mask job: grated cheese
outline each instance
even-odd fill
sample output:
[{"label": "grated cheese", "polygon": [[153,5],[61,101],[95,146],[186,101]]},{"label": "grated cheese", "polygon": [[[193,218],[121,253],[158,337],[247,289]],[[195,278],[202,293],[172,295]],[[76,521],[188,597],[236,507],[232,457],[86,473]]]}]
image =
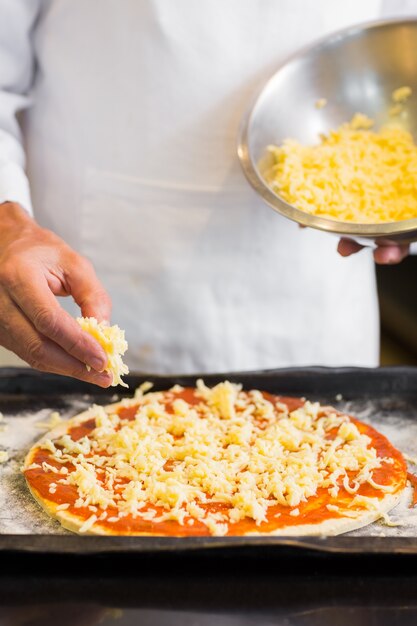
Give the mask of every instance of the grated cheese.
[{"label": "grated cheese", "polygon": [[393,91],[392,96],[393,101],[396,103],[402,103],[408,99],[411,95],[412,93],[412,89],[408,86],[403,86]]},{"label": "grated cheese", "polygon": [[[373,472],[385,462],[371,445],[371,439],[360,431],[348,416],[310,401],[290,412],[285,404],[268,400],[259,390],[243,391],[241,385],[225,381],[211,388],[198,380],[197,387],[198,404],[190,404],[183,398],[175,396],[183,390],[177,387],[165,392],[144,392],[151,387],[145,385],[135,399],[136,415],[130,420],[100,406],[92,406],[85,419],[95,418],[95,430],[74,442],[68,433],[52,442],[48,439],[42,444],[56,461],[71,463],[72,469],[58,482],[76,486],[78,494],[76,508],[87,507],[95,513],[83,524],[81,532],[87,532],[108,507],[118,512],[107,519],[114,524],[127,515],[156,523],[174,519],[180,524],[203,523],[211,534],[221,536],[227,533],[230,525],[246,518],[252,519],[259,525],[267,519],[268,508],[277,504],[289,507],[292,516],[300,515],[299,506],[323,487],[335,496],[342,485],[351,493],[356,493],[361,484],[370,483],[376,489],[386,490],[386,486],[376,484],[372,479]],[[369,508],[377,505],[378,498],[369,498],[356,494],[351,503],[352,507]],[[216,513],[204,506],[211,502],[228,505]],[[59,472],[57,468],[44,462],[44,471]],[[171,403],[171,411],[166,410],[167,397]]]},{"label": "grated cheese", "polygon": [[329,511],[335,512],[339,512],[340,511],[340,507],[337,505],[331,504],[327,504],[326,507]]},{"label": "grated cheese", "polygon": [[393,105],[389,108],[389,116],[391,117],[395,117],[400,115],[404,110],[404,108],[402,104],[398,103]]},{"label": "grated cheese", "polygon": [[35,426],[38,428],[42,429],[49,430],[53,428],[63,421],[61,417],[60,416],[59,412],[55,411],[53,411],[50,415],[49,420],[44,422],[42,421],[36,423]]},{"label": "grated cheese", "polygon": [[402,521],[393,521],[387,513],[381,513],[381,518],[386,526],[393,527],[403,526],[406,524]]},{"label": "grated cheese", "polygon": [[[394,222],[417,217],[417,147],[410,132],[393,120],[378,130],[373,130],[374,120],[358,112],[352,120],[321,136],[319,145],[305,146],[293,139],[287,139],[279,146],[272,145],[267,148],[273,162],[264,173],[264,178],[271,188],[287,201],[306,213],[347,222],[368,223]],[[393,92],[392,97],[395,103],[389,112],[392,117],[402,112],[403,104],[411,93],[410,87],[401,87]]]},{"label": "grated cheese", "polygon": [[320,98],[315,102],[315,106],[317,109],[321,109],[324,108],[327,104],[327,99],[325,98]]},{"label": "grated cheese", "polygon": [[94,513],[92,516],[88,518],[85,522],[80,528],[79,530],[81,534],[82,533],[87,532],[94,524],[97,520],[97,517]]},{"label": "grated cheese", "polygon": [[403,453],[404,458],[409,462],[415,465],[417,465],[417,457],[413,457],[405,453]]},{"label": "grated cheese", "polygon": [[123,362],[122,357],[128,348],[128,344],[125,339],[124,332],[117,325],[109,326],[102,322],[99,323],[95,318],[91,317],[87,318],[86,317],[76,318],[82,329],[94,337],[103,348],[108,358],[108,362],[105,371],[111,373],[113,377],[112,386],[122,385],[120,386],[128,387],[121,377],[129,372],[128,366]]},{"label": "grated cheese", "polygon": [[9,460],[9,455],[7,451],[0,451],[0,464],[5,463]]}]

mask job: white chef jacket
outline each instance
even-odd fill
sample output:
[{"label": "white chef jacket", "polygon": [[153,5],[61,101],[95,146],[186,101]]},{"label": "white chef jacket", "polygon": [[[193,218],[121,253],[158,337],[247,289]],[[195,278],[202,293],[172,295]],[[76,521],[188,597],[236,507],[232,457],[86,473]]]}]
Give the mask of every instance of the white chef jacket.
[{"label": "white chef jacket", "polygon": [[[113,299],[113,322],[125,329],[129,347],[126,360],[132,369],[149,372],[193,372],[243,370],[298,365],[376,365],[378,358],[378,311],[372,254],[363,253],[344,260],[336,254],[337,239],[329,234],[304,229],[277,215],[259,199],[244,178],[235,151],[239,123],[255,91],[291,52],[320,36],[349,24],[379,17],[381,0],[353,0],[343,3],[332,0],[62,0],[0,0],[0,201],[14,200],[31,210],[40,224],[56,232],[78,251],[90,258]],[[14,114],[24,109],[21,134]]]}]

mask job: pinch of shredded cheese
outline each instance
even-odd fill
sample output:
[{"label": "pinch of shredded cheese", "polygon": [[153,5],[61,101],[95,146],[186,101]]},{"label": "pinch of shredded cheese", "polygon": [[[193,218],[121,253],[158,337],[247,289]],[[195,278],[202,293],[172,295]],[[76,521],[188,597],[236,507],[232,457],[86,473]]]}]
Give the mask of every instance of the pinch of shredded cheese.
[{"label": "pinch of shredded cheese", "polygon": [[[272,162],[263,173],[268,186],[285,200],[306,213],[345,222],[366,223],[396,222],[417,217],[417,148],[410,133],[394,120],[377,130],[373,130],[373,120],[358,112],[352,120],[320,137],[320,144],[308,146],[288,137],[280,146],[267,146]],[[410,87],[401,87],[393,92],[392,97],[395,103],[389,114],[395,116],[402,112],[403,104],[411,93]]]},{"label": "pinch of shredded cheese", "polygon": [[[100,406],[92,406],[85,419],[95,418],[95,428],[90,434],[75,441],[67,434],[54,441],[47,440],[41,445],[48,450],[55,461],[72,463],[73,469],[66,473],[44,462],[44,470],[62,474],[60,484],[74,485],[79,493],[75,507],[89,507],[95,513],[83,524],[81,532],[87,532],[100,517],[99,509],[117,511],[107,521],[116,523],[127,515],[156,523],[171,520],[190,525],[192,520],[201,521],[212,535],[225,535],[231,525],[245,518],[251,518],[259,525],[266,520],[269,507],[278,504],[288,507],[292,516],[300,514],[299,506],[323,487],[331,493],[346,484],[358,486],[372,481],[373,471],[383,465],[385,458],[378,457],[369,437],[361,433],[346,415],[308,401],[300,408],[289,412],[286,406],[278,401],[269,401],[259,390],[243,391],[241,386],[227,381],[210,388],[200,380],[197,385],[199,404],[193,405],[178,396],[183,388],[177,387],[167,392],[145,392],[146,384],[135,400],[136,414],[132,421]],[[351,506],[370,508],[375,507],[378,499],[355,495]],[[210,501],[226,505],[224,509],[214,512],[204,507]],[[165,404],[169,400],[172,410],[167,412]],[[351,472],[355,472],[353,481],[348,479]],[[336,429],[336,437],[327,436]],[[375,488],[385,489],[373,482]]]},{"label": "pinch of shredded cheese", "polygon": [[108,360],[105,370],[113,375],[113,379],[112,386],[120,385],[125,387],[129,386],[122,380],[121,376],[129,373],[128,366],[123,362],[122,357],[128,348],[128,344],[125,339],[124,332],[117,325],[109,326],[103,322],[99,322],[93,317],[86,318],[81,316],[77,321],[83,330],[87,332],[94,337],[103,348],[107,356]]},{"label": "pinch of shredded cheese", "polygon": [[9,455],[7,451],[3,450],[4,451],[0,451],[0,464],[5,463],[9,460]]}]

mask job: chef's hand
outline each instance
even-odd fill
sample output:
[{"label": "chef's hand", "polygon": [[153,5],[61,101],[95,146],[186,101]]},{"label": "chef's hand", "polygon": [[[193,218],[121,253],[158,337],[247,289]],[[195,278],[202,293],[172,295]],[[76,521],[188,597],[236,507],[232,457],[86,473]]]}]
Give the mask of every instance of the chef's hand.
[{"label": "chef's hand", "polygon": [[[59,304],[55,296],[71,296],[80,307],[83,316],[93,316],[100,320],[109,320],[111,308],[110,298],[99,281],[89,261],[77,254],[55,234],[38,226],[18,204],[7,202],[0,205],[0,345],[14,352],[35,369],[70,376],[107,388],[112,382],[111,375],[102,371],[108,361],[102,347],[87,333],[81,330],[80,326]],[[86,365],[92,368],[89,372]]]},{"label": "chef's hand", "polygon": [[[373,253],[375,262],[382,265],[389,264],[399,264],[409,253],[409,244],[400,244],[398,245],[390,245],[378,246]],[[356,253],[363,249],[363,246],[351,240],[342,238],[339,242],[337,250],[341,256],[346,257]]]}]

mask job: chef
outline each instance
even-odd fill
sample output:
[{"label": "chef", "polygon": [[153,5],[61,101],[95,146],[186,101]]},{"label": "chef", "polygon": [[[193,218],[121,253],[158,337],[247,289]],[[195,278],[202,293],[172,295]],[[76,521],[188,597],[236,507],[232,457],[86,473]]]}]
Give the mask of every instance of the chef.
[{"label": "chef", "polygon": [[[328,0],[8,0],[0,0],[0,343],[37,369],[78,377],[107,387],[111,378],[103,371],[105,355],[93,339],[82,332],[73,318],[78,313],[109,321],[113,303],[112,321],[125,330],[129,346],[126,360],[132,369],[145,372],[196,372],[242,370],[313,364],[330,365],[376,365],[378,360],[378,306],[372,255],[364,252],[345,259],[335,253],[335,240],[327,234],[303,229],[277,215],[259,200],[244,178],[236,156],[236,140],[239,123],[254,93],[290,53],[319,37],[349,24],[381,17],[381,0],[352,0],[347,4]],[[376,252],[379,262],[398,261],[407,251],[397,247]],[[353,245],[342,241],[338,249],[345,257],[356,251]]]}]

